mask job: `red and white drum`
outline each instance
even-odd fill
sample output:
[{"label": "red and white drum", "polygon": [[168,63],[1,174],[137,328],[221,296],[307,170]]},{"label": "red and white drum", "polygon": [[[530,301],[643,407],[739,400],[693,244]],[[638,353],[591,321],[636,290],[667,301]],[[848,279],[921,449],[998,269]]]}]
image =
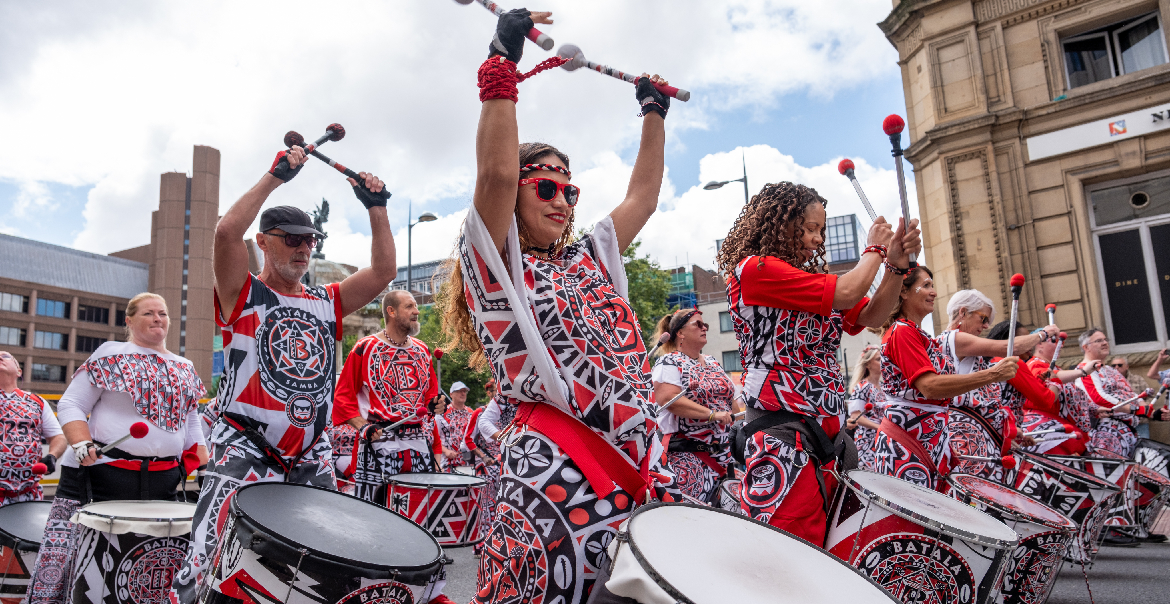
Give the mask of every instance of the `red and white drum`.
[{"label": "red and white drum", "polygon": [[809,543],[773,527],[737,514],[708,506],[657,503],[639,507],[619,528],[618,536],[608,544],[610,571],[605,585],[614,595],[632,599],[640,604],[663,604],[792,603],[846,602],[850,604],[897,604],[896,600],[864,575]]},{"label": "red and white drum", "polygon": [[457,473],[408,473],[389,477],[387,488],[387,507],[418,524],[431,533],[442,546],[455,547],[473,545],[483,539],[478,527],[481,516],[478,504],[481,492],[487,483],[484,479]]},{"label": "red and white drum", "polygon": [[1016,469],[1007,474],[1008,483],[1023,494],[1056,510],[1077,524],[1078,528],[1067,556],[1069,560],[1085,564],[1091,563],[1098,551],[1102,531],[1108,512],[1120,498],[1120,489],[1115,485],[1089,474],[1040,455],[1018,451]]},{"label": "red and white drum", "polygon": [[852,470],[845,473],[830,519],[825,549],[859,569],[901,601],[946,604],[988,604],[996,601],[1001,577],[1019,540],[1015,531],[997,519],[947,496],[896,478],[859,470]]},{"label": "red and white drum", "polygon": [[47,501],[32,501],[10,504],[0,508],[0,604],[18,604],[26,598],[30,578],[41,543],[49,512],[52,504]]},{"label": "red and white drum", "polygon": [[88,504],[76,511],[71,519],[80,531],[72,572],[71,602],[79,604],[161,604],[167,602],[174,576],[181,568],[188,548],[192,519],[196,505],[188,503],[161,501],[107,501]]},{"label": "red and white drum", "polygon": [[742,480],[730,478],[723,481],[720,486],[719,496],[720,506],[721,509],[733,512],[739,512],[741,509],[740,491]]},{"label": "red and white drum", "polygon": [[1052,508],[1040,503],[1013,489],[973,475],[952,474],[946,479],[951,487],[949,495],[990,515],[1011,527],[1018,535],[1020,542],[1009,556],[1001,587],[1004,604],[1042,604],[1047,600],[1077,528],[1076,524]]},{"label": "red and white drum", "polygon": [[1138,464],[1137,469],[1137,486],[1139,494],[1137,505],[1137,517],[1140,528],[1140,537],[1147,537],[1151,531],[1160,513],[1170,501],[1170,480],[1161,474],[1145,466]]},{"label": "red and white drum", "polygon": [[1095,451],[1096,457],[1064,456],[1048,456],[1053,460],[1093,475],[1109,482],[1118,487],[1122,496],[1108,511],[1104,524],[1111,527],[1132,528],[1138,527],[1137,504],[1139,497],[1137,486],[1137,463],[1105,451]]}]

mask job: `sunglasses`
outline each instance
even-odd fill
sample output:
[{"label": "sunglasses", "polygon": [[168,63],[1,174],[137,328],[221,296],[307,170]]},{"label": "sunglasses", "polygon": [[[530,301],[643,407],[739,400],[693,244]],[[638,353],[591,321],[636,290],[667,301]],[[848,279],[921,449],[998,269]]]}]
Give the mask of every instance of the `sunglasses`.
[{"label": "sunglasses", "polygon": [[975,312],[977,313],[971,313],[980,318],[982,325],[986,326],[990,325],[991,321],[989,315],[981,313]]},{"label": "sunglasses", "polygon": [[691,322],[691,325],[700,328],[704,330],[709,330],[710,325],[705,322],[701,321]]},{"label": "sunglasses", "polygon": [[518,184],[521,186],[535,183],[537,195],[542,201],[550,202],[554,200],[559,193],[563,191],[566,202],[568,206],[573,207],[577,204],[581,190],[575,185],[565,183],[563,184],[549,178],[536,177],[532,178],[521,179]]},{"label": "sunglasses", "polygon": [[282,238],[287,246],[291,248],[297,248],[306,242],[310,248],[315,248],[318,241],[315,235],[309,234],[286,234],[264,233],[267,235]]},{"label": "sunglasses", "polygon": [[1123,367],[1125,365],[1118,363],[1120,364],[1111,364],[1110,366],[1118,369]]}]

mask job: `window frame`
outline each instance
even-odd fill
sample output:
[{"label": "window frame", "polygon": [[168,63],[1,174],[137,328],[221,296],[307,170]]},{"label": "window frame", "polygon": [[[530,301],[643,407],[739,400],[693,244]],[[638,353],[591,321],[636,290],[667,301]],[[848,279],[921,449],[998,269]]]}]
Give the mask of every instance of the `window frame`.
[{"label": "window frame", "polygon": [[[736,372],[740,372],[744,371],[742,364],[742,359],[740,355],[740,351],[737,349],[735,350],[722,352],[720,361],[725,373]],[[736,363],[733,366],[729,367],[727,362],[726,362],[728,354],[735,354]]]},{"label": "window frame", "polygon": [[1152,18],[1157,21],[1158,29],[1158,33],[1157,38],[1161,43],[1164,61],[1161,65],[1170,64],[1170,53],[1167,48],[1166,44],[1165,37],[1160,11],[1155,11],[1146,16],[1146,18],[1138,17],[1128,24],[1113,31],[1110,37],[1112,39],[1114,52],[1116,52],[1116,65],[1114,71],[1121,73],[1117,73],[1112,77],[1117,77],[1151,68],[1140,69],[1133,72],[1126,72],[1123,57],[1121,56],[1119,35],[1124,32],[1146,22]]},{"label": "window frame", "polygon": [[[40,350],[68,351],[69,345],[69,334],[58,332],[38,329],[34,333],[34,348]],[[41,334],[45,334],[47,336],[61,336],[61,347],[53,347],[41,346],[38,341]]]},{"label": "window frame", "polygon": [[0,326],[0,329],[7,330],[14,330],[17,334],[17,344],[11,344],[3,340],[0,340],[0,345],[10,346],[23,348],[26,347],[27,341],[27,331],[25,328],[6,326]]},{"label": "window frame", "polygon": [[[720,311],[718,314],[720,333],[729,333],[734,332],[734,321],[731,315],[730,311]],[[724,330],[724,317],[727,316],[727,322],[728,328]]]},{"label": "window frame", "polygon": [[1071,86],[1071,76],[1068,70],[1068,63],[1066,59],[1065,44],[1072,42],[1077,42],[1099,37],[1104,39],[1106,44],[1106,51],[1109,58],[1110,70],[1111,75],[1106,79],[1113,79],[1119,76],[1114,54],[1114,48],[1112,44],[1112,37],[1108,31],[1095,31],[1097,32],[1078,35],[1059,39],[1059,43],[1061,52],[1061,60],[1065,76],[1065,84],[1067,91],[1101,82],[1106,80],[1099,80],[1075,87]]},{"label": "window frame", "polygon": [[21,310],[13,310],[0,306],[0,311],[17,313],[22,314],[28,314],[29,304],[29,296],[11,292],[0,292],[0,296],[8,296],[21,299],[20,306]]},{"label": "window frame", "polygon": [[[31,372],[31,381],[35,381],[47,383],[66,383],[67,379],[67,367],[64,365],[60,365],[49,363],[41,363],[33,362]],[[39,379],[37,374],[38,370],[38,366],[43,367],[45,371],[51,373],[53,368],[60,368],[61,380],[56,380],[52,379],[50,374],[49,379]]]}]

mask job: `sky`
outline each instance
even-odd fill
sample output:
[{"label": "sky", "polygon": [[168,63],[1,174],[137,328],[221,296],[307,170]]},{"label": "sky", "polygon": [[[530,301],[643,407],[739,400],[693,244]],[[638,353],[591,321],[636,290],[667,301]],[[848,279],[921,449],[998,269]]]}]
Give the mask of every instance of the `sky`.
[{"label": "sky", "polygon": [[[103,254],[149,243],[150,212],[157,208],[160,173],[191,171],[192,145],[209,145],[222,151],[220,213],[266,172],[288,129],[313,139],[334,121],[345,126],[347,137],[321,150],[354,170],[377,173],[393,193],[388,208],[401,264],[405,264],[408,209],[440,216],[414,230],[413,257],[416,263],[450,256],[474,188],[474,138],[479,109],[475,75],[494,30],[495,18],[479,4],[462,5],[453,0],[249,3],[233,2],[174,3],[95,0],[45,3],[0,2],[0,130],[8,134],[0,152],[0,232]],[[715,240],[724,237],[743,206],[743,187],[737,182],[715,191],[702,190],[703,182],[741,178],[745,162],[751,194],[767,183],[789,180],[811,186],[829,201],[828,215],[857,214],[868,229],[868,218],[851,186],[835,167],[842,157],[854,159],[859,180],[879,213],[892,218],[900,213],[894,164],[880,121],[890,113],[906,114],[895,50],[875,25],[889,14],[889,2],[869,0],[547,1],[528,8],[552,10],[555,23],[541,28],[557,42],[577,44],[589,59],[632,72],[657,73],[693,93],[690,102],[672,102],[667,122],[666,171],[658,211],[640,234],[641,250],[666,267],[694,264],[713,269]],[[594,72],[553,69],[520,84],[518,114],[521,139],[549,142],[571,156],[574,182],[583,188],[577,225],[593,224],[621,202],[636,155],[640,127],[633,85]],[[268,200],[312,210],[324,197],[331,203],[326,258],[359,266],[370,264],[369,217],[339,173],[315,161]],[[528,43],[520,67],[525,70],[553,54]]]}]

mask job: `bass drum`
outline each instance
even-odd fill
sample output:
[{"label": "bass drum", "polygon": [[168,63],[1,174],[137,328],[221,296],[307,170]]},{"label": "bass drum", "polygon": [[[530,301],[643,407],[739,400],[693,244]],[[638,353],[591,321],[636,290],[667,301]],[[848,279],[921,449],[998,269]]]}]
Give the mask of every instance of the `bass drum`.
[{"label": "bass drum", "polygon": [[43,536],[52,502],[40,501],[12,503],[0,508],[0,604],[20,604],[26,597],[31,575]]},{"label": "bass drum", "polygon": [[740,487],[741,489],[742,479],[726,479],[720,484],[719,494],[720,508],[732,512],[741,512]]}]

